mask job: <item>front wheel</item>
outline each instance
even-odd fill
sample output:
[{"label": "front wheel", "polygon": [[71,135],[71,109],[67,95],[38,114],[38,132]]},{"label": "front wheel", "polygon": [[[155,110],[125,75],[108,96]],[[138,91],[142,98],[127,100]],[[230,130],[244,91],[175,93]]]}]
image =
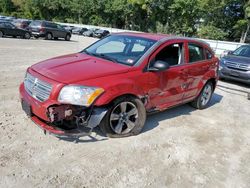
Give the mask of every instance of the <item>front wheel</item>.
[{"label": "front wheel", "polygon": [[68,34],[65,36],[65,40],[67,41],[70,41],[71,36]]},{"label": "front wheel", "polygon": [[30,39],[31,37],[30,33],[26,32],[24,36],[25,39]]},{"label": "front wheel", "polygon": [[200,109],[205,109],[208,105],[212,97],[213,91],[214,91],[214,87],[212,83],[213,82],[207,82],[203,88],[201,92],[197,98],[192,102],[191,101],[191,105],[195,108]]},{"label": "front wheel", "polygon": [[103,119],[100,125],[101,130],[108,136],[114,138],[125,137],[139,134],[143,128],[145,123],[146,117],[146,111],[144,106],[141,100],[137,98],[133,97],[123,97],[114,101],[111,105],[107,113]]},{"label": "front wheel", "polygon": [[46,40],[52,40],[53,37],[51,33],[47,33],[45,37]]}]

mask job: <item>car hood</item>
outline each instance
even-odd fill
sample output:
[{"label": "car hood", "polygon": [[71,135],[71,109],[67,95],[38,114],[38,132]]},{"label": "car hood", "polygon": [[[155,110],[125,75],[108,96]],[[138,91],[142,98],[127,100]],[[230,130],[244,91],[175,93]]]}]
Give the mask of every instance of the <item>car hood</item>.
[{"label": "car hood", "polygon": [[228,56],[223,57],[224,60],[233,62],[237,63],[241,63],[250,65],[250,58],[246,57],[238,56],[230,55],[226,55]]},{"label": "car hood", "polygon": [[77,54],[72,54],[53,58],[36,64],[30,67],[35,71],[46,77],[62,83],[69,84],[75,83],[81,81],[91,79],[112,75],[128,72],[129,68],[128,66],[108,61],[104,59],[98,58],[85,54],[79,53],[75,53]]}]

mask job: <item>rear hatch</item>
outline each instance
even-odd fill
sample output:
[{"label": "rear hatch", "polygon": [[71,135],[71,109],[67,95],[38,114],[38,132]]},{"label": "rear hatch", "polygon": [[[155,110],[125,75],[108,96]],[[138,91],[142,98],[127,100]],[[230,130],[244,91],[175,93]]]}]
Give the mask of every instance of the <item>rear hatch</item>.
[{"label": "rear hatch", "polygon": [[40,32],[40,30],[42,26],[42,22],[40,21],[35,21],[31,22],[29,26],[29,30],[32,32]]}]

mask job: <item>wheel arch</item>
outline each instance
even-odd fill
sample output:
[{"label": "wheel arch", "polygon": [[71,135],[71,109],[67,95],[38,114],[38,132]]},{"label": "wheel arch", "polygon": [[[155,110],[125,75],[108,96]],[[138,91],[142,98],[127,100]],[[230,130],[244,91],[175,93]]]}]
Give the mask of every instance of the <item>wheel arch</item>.
[{"label": "wheel arch", "polygon": [[208,79],[204,85],[206,85],[206,83],[211,82],[213,85],[213,90],[215,90],[217,83],[217,79],[215,78],[212,78]]},{"label": "wheel arch", "polygon": [[137,95],[134,93],[130,93],[126,92],[128,93],[122,93],[118,95],[116,95],[113,97],[106,98],[102,100],[98,100],[98,98],[95,104],[97,106],[107,106],[105,105],[109,106],[113,102],[122,98],[131,97],[136,98],[141,100],[143,104],[146,102],[146,97],[144,96]]}]

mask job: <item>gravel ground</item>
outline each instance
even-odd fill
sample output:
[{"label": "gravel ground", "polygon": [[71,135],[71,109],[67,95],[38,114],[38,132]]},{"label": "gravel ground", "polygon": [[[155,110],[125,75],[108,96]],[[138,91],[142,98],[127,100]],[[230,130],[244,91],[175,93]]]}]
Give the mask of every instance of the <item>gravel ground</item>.
[{"label": "gravel ground", "polygon": [[78,143],[69,140],[60,140],[54,136],[46,135],[26,117],[20,106],[18,88],[23,79],[27,67],[39,61],[55,56],[79,51],[96,39],[74,36],[71,42],[61,41],[29,40],[6,38],[0,39],[0,148],[0,187],[120,187],[224,187],[249,187],[250,183],[250,100],[247,100],[247,94],[250,90],[246,85],[233,82],[219,82],[209,108],[201,111],[194,109],[188,105],[177,107],[148,117],[146,125],[142,133],[137,136],[119,139],[109,139],[103,136],[97,128],[91,137],[82,138]]}]

